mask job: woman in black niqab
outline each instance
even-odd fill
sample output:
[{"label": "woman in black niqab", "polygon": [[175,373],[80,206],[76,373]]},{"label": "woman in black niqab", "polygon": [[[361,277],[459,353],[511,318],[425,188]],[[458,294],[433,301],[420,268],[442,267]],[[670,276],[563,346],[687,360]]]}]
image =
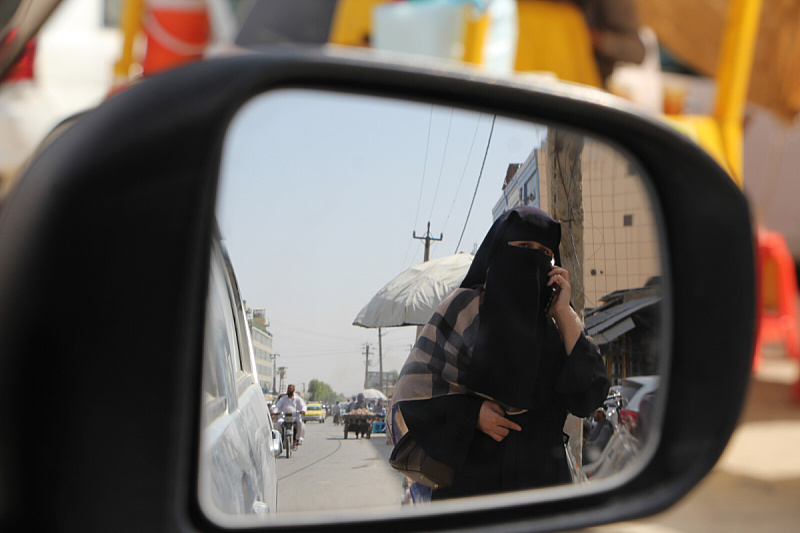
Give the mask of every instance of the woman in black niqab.
[{"label": "woman in black niqab", "polygon": [[560,224],[538,208],[521,206],[505,212],[490,228],[460,288],[444,301],[426,325],[401,372],[393,397],[392,434],[396,443],[407,431],[429,455],[455,469],[453,485],[433,490],[432,499],[439,499],[551,485],[570,482],[562,430],[568,411],[580,417],[590,415],[606,398],[609,382],[597,347],[584,335],[578,317],[568,304],[571,291],[568,272],[562,268],[558,249],[561,236]]},{"label": "woman in black niqab", "polygon": [[[493,225],[484,240],[461,287],[471,288],[483,285],[485,290],[480,309],[480,325],[472,357],[467,388],[485,394],[508,408],[529,409],[536,405],[530,383],[535,383],[542,358],[559,348],[552,343],[560,343],[558,332],[546,313],[554,289],[549,283],[552,266],[562,266],[558,251],[560,240],[560,224],[539,209],[532,207],[520,207],[505,212]],[[511,243],[532,242],[539,243],[544,249],[524,248]]]}]

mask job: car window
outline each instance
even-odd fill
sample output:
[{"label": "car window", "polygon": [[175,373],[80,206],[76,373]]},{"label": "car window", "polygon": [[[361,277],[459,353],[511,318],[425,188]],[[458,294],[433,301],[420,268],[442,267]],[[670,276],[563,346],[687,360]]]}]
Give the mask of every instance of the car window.
[{"label": "car window", "polygon": [[231,408],[236,406],[235,377],[238,366],[240,370],[239,355],[239,348],[234,319],[234,312],[231,303],[228,285],[219,249],[215,247],[212,254],[211,269],[207,306],[205,353],[205,367],[213,374],[209,379],[204,378],[204,391],[216,396],[225,396],[230,403]]},{"label": "car window", "polygon": [[640,389],[642,385],[631,381],[623,381],[620,386],[617,387],[617,389],[622,396],[629,400],[635,395],[636,391]]}]

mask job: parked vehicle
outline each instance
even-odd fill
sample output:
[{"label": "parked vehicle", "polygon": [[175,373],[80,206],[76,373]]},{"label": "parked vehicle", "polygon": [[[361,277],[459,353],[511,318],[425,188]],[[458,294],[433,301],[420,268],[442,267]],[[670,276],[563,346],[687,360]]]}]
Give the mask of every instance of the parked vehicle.
[{"label": "parked vehicle", "polygon": [[630,431],[637,435],[639,434],[639,427],[640,409],[642,405],[642,400],[655,393],[659,385],[659,376],[636,376],[627,378],[621,381],[614,389],[618,391],[623,398],[622,405],[618,407],[620,422],[626,425]]},{"label": "parked vehicle", "polygon": [[[620,414],[621,408],[629,402],[618,390],[612,390],[604,404],[605,418],[610,423],[612,430],[612,435],[602,450],[584,449],[584,463],[580,470],[581,479],[599,479],[619,472],[624,465],[629,464],[639,453],[641,449],[641,444],[632,434],[627,424],[623,422]],[[588,451],[595,452],[590,454]]]},{"label": "parked vehicle", "polygon": [[273,427],[267,402],[258,384],[254,355],[247,322],[232,266],[222,243],[215,240],[212,249],[204,348],[203,413],[203,429],[201,439],[201,496],[207,500],[207,504],[227,514],[272,513],[277,512],[277,484],[275,458],[281,451],[281,439]]}]

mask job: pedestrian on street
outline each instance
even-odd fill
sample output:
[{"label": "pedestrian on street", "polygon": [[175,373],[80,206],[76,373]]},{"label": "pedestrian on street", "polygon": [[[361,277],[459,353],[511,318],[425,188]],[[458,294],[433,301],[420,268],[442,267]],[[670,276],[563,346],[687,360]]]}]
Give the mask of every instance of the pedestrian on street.
[{"label": "pedestrian on street", "polygon": [[392,434],[395,445],[407,431],[428,455],[455,470],[452,486],[431,490],[416,483],[411,489],[415,500],[442,499],[554,485],[571,482],[565,449],[564,422],[569,411],[579,417],[588,416],[603,403],[610,385],[598,347],[585,336],[580,319],[570,305],[571,288],[568,273],[561,265],[559,250],[561,225],[539,208],[521,206],[506,212],[495,221],[482,243],[461,286],[440,305],[422,331],[399,376],[392,403]]}]

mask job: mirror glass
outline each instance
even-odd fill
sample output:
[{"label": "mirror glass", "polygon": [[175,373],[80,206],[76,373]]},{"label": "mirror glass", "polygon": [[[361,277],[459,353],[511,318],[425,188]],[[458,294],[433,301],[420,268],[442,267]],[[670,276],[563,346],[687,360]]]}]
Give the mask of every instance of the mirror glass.
[{"label": "mirror glass", "polygon": [[[565,475],[537,485],[568,484],[583,488],[632,473],[658,435],[663,358],[664,307],[659,219],[650,200],[647,182],[636,162],[610,143],[576,131],[484,113],[423,103],[301,89],[283,89],[254,97],[234,117],[224,143],[217,214],[223,249],[227,249],[242,305],[219,267],[212,268],[206,354],[200,489],[202,506],[215,520],[246,513],[266,521],[305,514],[415,508],[426,500],[387,462],[393,449],[391,415],[395,385],[419,333],[416,324],[425,324],[436,308],[459,284],[494,220],[508,209],[522,204],[539,208],[561,224],[560,257],[571,287],[571,305],[597,348],[612,388],[555,429],[560,449],[540,452],[556,456]],[[273,440],[282,428],[280,413],[263,414],[266,405],[298,406],[296,396],[305,402],[304,426],[294,430],[296,449]],[[563,386],[547,385],[551,391],[524,415],[525,424],[553,428],[551,409],[565,409]],[[401,305],[385,286],[409,273],[415,296]],[[447,262],[451,266],[427,271],[420,264]],[[291,383],[296,391],[291,401],[282,399]],[[541,497],[545,488],[525,492],[525,497]],[[364,392],[365,406],[354,405]],[[222,251],[211,260],[224,263]],[[227,319],[226,312],[242,316]]]}]

